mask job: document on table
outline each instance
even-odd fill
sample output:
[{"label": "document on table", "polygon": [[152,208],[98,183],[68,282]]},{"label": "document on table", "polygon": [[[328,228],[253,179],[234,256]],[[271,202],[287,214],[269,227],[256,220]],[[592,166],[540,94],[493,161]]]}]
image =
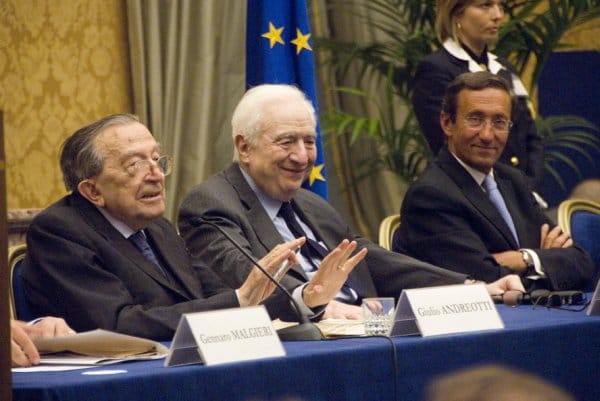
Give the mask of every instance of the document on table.
[{"label": "document on table", "polygon": [[[315,323],[325,337],[357,336],[364,336],[365,334],[363,320],[335,319],[325,319]],[[279,320],[274,320],[273,324],[276,330],[291,326],[297,325],[299,323],[293,322],[286,322]]]},{"label": "document on table", "polygon": [[41,364],[35,367],[13,369],[13,371],[39,371],[44,367],[41,365],[97,366],[135,360],[156,359],[164,358],[168,352],[168,348],[158,342],[138,337],[126,335],[104,330],[98,329],[91,331],[50,338],[43,338],[35,339],[34,342],[40,352]]}]

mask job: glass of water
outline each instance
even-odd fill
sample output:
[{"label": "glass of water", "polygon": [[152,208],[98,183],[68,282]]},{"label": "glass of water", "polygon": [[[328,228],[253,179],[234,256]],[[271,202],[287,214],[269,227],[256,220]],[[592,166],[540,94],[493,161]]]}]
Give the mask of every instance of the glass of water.
[{"label": "glass of water", "polygon": [[362,306],[365,333],[367,336],[382,335],[387,335],[392,325],[395,308],[395,302],[393,297],[380,297],[376,298],[367,298],[363,299]]}]

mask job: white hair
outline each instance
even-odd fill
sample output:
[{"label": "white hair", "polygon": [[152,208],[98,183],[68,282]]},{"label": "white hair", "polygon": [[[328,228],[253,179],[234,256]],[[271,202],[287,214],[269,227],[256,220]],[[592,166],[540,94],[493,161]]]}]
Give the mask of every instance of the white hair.
[{"label": "white hair", "polygon": [[280,84],[263,84],[254,87],[248,90],[241,99],[234,111],[231,122],[232,128],[232,138],[234,142],[234,152],[233,161],[239,161],[239,155],[235,143],[236,136],[240,135],[252,146],[256,146],[260,137],[266,117],[264,113],[266,108],[272,104],[295,100],[303,103],[312,118],[312,122],[316,124],[316,117],[314,107],[311,102],[300,89],[292,85]]}]

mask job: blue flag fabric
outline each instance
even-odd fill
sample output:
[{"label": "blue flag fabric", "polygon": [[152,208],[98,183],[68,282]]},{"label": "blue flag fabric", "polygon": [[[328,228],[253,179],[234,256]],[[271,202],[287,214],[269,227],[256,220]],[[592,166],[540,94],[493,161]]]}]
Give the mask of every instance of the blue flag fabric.
[{"label": "blue flag fabric", "polygon": [[318,112],[313,55],[306,0],[248,0],[247,7],[246,66],[246,87],[250,88],[263,83],[274,83],[293,84],[300,88],[312,102],[317,114],[317,158],[309,179],[304,183],[304,187],[327,199],[327,187],[322,140],[318,123]]}]

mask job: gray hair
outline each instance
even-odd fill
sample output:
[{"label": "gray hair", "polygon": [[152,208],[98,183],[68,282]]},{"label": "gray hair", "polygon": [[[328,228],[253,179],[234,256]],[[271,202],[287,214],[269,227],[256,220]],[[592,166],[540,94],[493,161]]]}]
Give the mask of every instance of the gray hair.
[{"label": "gray hair", "polygon": [[295,100],[302,102],[311,115],[313,123],[316,123],[316,115],[314,107],[311,102],[300,89],[292,85],[280,84],[263,84],[254,87],[248,90],[241,99],[234,111],[231,122],[232,128],[232,136],[234,143],[234,152],[233,161],[239,161],[239,155],[235,143],[236,136],[240,135],[252,146],[256,146],[264,127],[263,126],[266,120],[269,116],[264,113],[266,107],[272,104]]},{"label": "gray hair", "polygon": [[60,165],[65,185],[68,191],[76,191],[79,183],[85,179],[98,175],[102,170],[104,162],[104,156],[99,154],[96,149],[94,143],[95,138],[104,130],[109,127],[117,125],[126,125],[139,122],[139,118],[131,114],[115,114],[103,118],[78,130],[65,140],[62,146],[60,158]]}]

